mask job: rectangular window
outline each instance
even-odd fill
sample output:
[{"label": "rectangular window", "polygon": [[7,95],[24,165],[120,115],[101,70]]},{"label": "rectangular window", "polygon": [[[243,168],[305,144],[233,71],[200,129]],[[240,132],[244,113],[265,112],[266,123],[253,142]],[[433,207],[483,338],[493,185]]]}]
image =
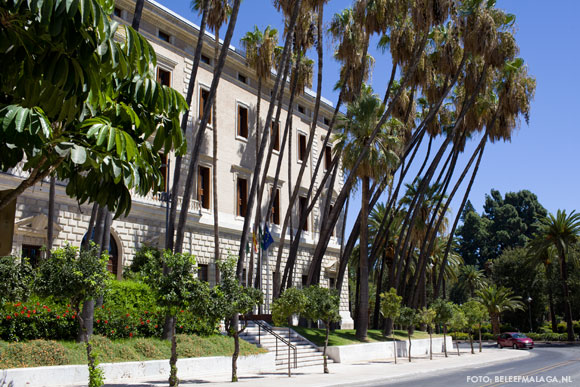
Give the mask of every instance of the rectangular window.
[{"label": "rectangular window", "polygon": [[165,86],[170,87],[171,87],[171,72],[161,68],[157,68],[157,82]]},{"label": "rectangular window", "polygon": [[304,106],[300,105],[298,105],[298,112],[302,114],[305,114],[306,110]]},{"label": "rectangular window", "polygon": [[306,135],[299,133],[298,136],[298,160],[300,161],[304,161],[306,156]]},{"label": "rectangular window", "polygon": [[237,216],[246,217],[247,205],[248,187],[247,180],[239,177],[237,179]]},{"label": "rectangular window", "polygon": [[325,148],[325,160],[324,158],[325,164],[325,170],[328,170],[330,167],[332,160],[332,147],[327,145]]},{"label": "rectangular window", "polygon": [[116,7],[115,7],[113,12],[114,16],[119,17],[117,18],[122,18],[122,10],[120,8]]},{"label": "rectangular window", "polygon": [[247,84],[247,77],[244,75],[240,73],[238,73],[238,80],[243,83],[246,84]]},{"label": "rectangular window", "polygon": [[324,125],[328,126],[330,125],[330,121],[327,117],[323,117],[323,121]]},{"label": "rectangular window", "polygon": [[[201,88],[200,91],[199,115],[200,121],[203,117],[203,112],[205,108],[207,102],[209,98],[209,90]],[[212,117],[211,115],[212,113],[210,108],[210,115],[208,120],[208,124],[212,124]]]},{"label": "rectangular window", "polygon": [[238,105],[238,109],[237,132],[237,136],[248,139],[248,109],[242,105]]},{"label": "rectangular window", "polygon": [[302,275],[301,278],[301,282],[302,288],[306,288],[307,285],[308,275]]},{"label": "rectangular window", "polygon": [[275,192],[271,212],[271,220],[270,218],[271,223],[278,225],[280,224],[280,190],[276,188]]},{"label": "rectangular window", "polygon": [[[305,197],[300,196],[299,199],[299,211],[298,213],[300,218],[302,218],[302,214],[305,214],[307,207],[307,198]],[[308,220],[307,218],[305,225],[304,223],[303,231],[308,231]]]},{"label": "rectangular window", "polygon": [[208,282],[209,277],[208,266],[207,264],[199,264],[198,267],[198,278],[201,282],[202,281]]},{"label": "rectangular window", "polygon": [[329,288],[331,289],[335,289],[336,285],[336,278],[332,277],[329,277]]},{"label": "rectangular window", "polygon": [[271,139],[273,146],[273,150],[279,151],[280,149],[280,143],[279,122],[272,122],[271,129]]},{"label": "rectangular window", "polygon": [[159,39],[169,43],[170,41],[170,35],[167,33],[163,31],[159,30],[158,33],[158,37]]},{"label": "rectangular window", "polygon": [[198,183],[197,187],[198,193],[198,200],[202,208],[206,209],[210,209],[210,168],[202,166],[198,166]]},{"label": "rectangular window", "polygon": [[40,263],[41,255],[41,246],[33,245],[22,245],[22,256],[23,258],[27,258],[29,259],[29,263],[34,267],[35,267]]},{"label": "rectangular window", "polygon": [[211,61],[209,57],[205,55],[202,54],[201,57],[201,62],[206,64],[211,65]]}]

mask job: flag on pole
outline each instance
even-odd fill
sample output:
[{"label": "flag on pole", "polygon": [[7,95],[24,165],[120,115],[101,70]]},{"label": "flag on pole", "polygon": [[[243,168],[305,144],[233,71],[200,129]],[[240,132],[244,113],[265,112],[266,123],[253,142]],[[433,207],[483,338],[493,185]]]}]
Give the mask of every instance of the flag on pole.
[{"label": "flag on pole", "polygon": [[252,245],[253,243],[254,252],[257,253],[258,251],[258,245],[256,236],[254,232],[252,232]]},{"label": "flag on pole", "polygon": [[263,233],[262,241],[261,245],[263,250],[267,250],[274,241],[271,235],[267,226],[265,226],[264,235]]}]

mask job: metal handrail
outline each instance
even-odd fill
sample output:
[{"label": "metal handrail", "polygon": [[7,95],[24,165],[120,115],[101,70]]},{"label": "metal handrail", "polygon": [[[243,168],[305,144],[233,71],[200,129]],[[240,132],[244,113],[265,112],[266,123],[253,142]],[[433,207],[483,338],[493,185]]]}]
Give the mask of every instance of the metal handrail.
[{"label": "metal handrail", "polygon": [[290,340],[290,328],[288,328],[289,332],[289,339],[287,340],[275,332],[269,325],[264,322],[260,320],[251,320],[258,325],[258,341],[261,345],[260,337],[261,339],[261,328],[272,335],[276,338],[276,355],[278,355],[278,339],[283,343],[288,346],[288,375],[291,376],[291,372],[290,370],[291,366],[290,357],[290,350],[292,349],[294,353],[294,363],[293,368],[297,368],[297,350],[296,346],[292,344],[289,340]]}]

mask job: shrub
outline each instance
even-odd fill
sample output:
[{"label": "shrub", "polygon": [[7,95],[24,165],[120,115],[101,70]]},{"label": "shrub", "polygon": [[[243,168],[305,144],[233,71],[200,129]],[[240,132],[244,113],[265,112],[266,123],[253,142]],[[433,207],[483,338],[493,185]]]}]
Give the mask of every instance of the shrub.
[{"label": "shrub", "polygon": [[32,267],[25,258],[22,259],[10,256],[0,257],[0,278],[2,279],[0,282],[0,305],[1,305],[7,302],[14,302],[28,299],[33,279],[33,274]]},{"label": "shrub", "polygon": [[10,343],[1,350],[0,355],[0,362],[3,368],[17,368],[26,367],[37,364],[41,364],[49,366],[68,364],[65,348],[61,344],[56,342],[43,340],[32,340],[32,341],[20,343]]}]

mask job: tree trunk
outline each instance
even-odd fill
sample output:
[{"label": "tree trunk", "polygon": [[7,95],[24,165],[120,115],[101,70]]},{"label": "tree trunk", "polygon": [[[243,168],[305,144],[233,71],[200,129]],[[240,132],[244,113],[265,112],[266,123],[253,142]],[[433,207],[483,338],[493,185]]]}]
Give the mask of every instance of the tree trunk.
[{"label": "tree trunk", "polygon": [[443,346],[444,350],[445,357],[448,357],[447,346],[446,344],[447,326],[445,323],[443,326],[444,344]]},{"label": "tree trunk", "polygon": [[411,330],[408,330],[408,336],[409,346],[408,357],[408,361],[411,362],[412,355],[411,354],[411,343],[412,345],[411,338]]},{"label": "tree trunk", "polygon": [[[213,106],[215,95],[221,76],[223,70],[236,23],[241,0],[235,0],[220,55],[209,92],[208,98],[198,130],[195,136],[194,143],[190,155],[190,162],[188,167],[187,182],[192,182],[196,171],[196,168],[200,153],[205,131],[210,115],[210,110]],[[186,184],[183,196],[180,213],[174,250],[177,254],[182,252],[186,222],[192,195],[192,184]]]},{"label": "tree trunk", "polygon": [[430,356],[430,360],[432,360],[432,327],[430,326],[428,327],[429,333],[430,347],[429,352]]},{"label": "tree trunk", "polygon": [[[212,162],[213,197],[213,209],[214,231],[214,257],[216,264],[220,259],[219,227],[218,183],[218,174],[217,170],[218,150],[218,126],[217,103],[217,87],[216,90],[215,99],[213,105],[212,117],[213,121],[213,147],[212,151],[213,155]],[[219,28],[216,28],[215,34],[214,63],[217,63],[219,52]]]},{"label": "tree trunk", "polygon": [[177,376],[177,369],[176,364],[178,359],[176,337],[176,321],[175,316],[172,320],[171,329],[171,346],[170,369],[170,376],[168,382],[171,387],[175,387],[179,385],[179,380]]},{"label": "tree trunk", "polygon": [[360,341],[366,341],[367,337],[368,322],[369,282],[368,253],[368,217],[369,185],[370,179],[365,176],[362,180],[361,217],[361,222],[360,243],[359,247],[360,251],[359,263],[359,267],[361,279],[361,285],[359,303],[359,308],[360,312],[358,314],[359,324],[357,325],[356,336]]},{"label": "tree trunk", "polygon": [[383,257],[376,286],[375,301],[373,317],[373,329],[379,329],[380,302],[380,295],[382,291],[382,284],[383,280],[384,268],[386,265],[386,254],[387,253],[383,252]]},{"label": "tree trunk", "polygon": [[555,313],[555,308],[554,304],[552,287],[549,284],[548,287],[549,308],[549,309],[551,324],[552,329],[553,333],[557,333],[557,324],[558,324]]},{"label": "tree trunk", "polygon": [[492,330],[494,335],[498,335],[501,333],[500,328],[499,314],[491,314],[490,317],[492,325]]},{"label": "tree trunk", "polygon": [[[79,313],[80,307],[77,301],[75,308],[74,309],[78,317],[79,325],[79,330],[81,333],[81,341],[85,343],[86,352],[87,356],[87,363],[89,371],[89,384],[95,372],[99,372],[97,370],[98,366],[95,364],[96,356],[92,354],[92,346],[89,340],[89,336],[87,332],[84,319],[82,317],[82,313]],[[83,307],[84,310],[84,304]]]},{"label": "tree trunk", "polygon": [[561,277],[561,283],[563,292],[564,302],[565,316],[567,328],[567,340],[571,342],[575,341],[575,338],[573,329],[572,312],[569,293],[568,282],[568,271],[567,264],[566,253],[563,248],[559,248]]},{"label": "tree trunk", "polygon": [[394,362],[396,365],[397,363],[397,348],[396,341],[394,337],[394,332],[392,320],[393,319],[389,319],[391,320],[390,326],[389,324],[391,331],[391,336],[393,343]]},{"label": "tree trunk", "polygon": [[139,31],[141,18],[142,14],[142,10],[144,5],[144,0],[137,0],[135,6],[134,14],[132,22],[132,27],[135,31]]},{"label": "tree trunk", "polygon": [[[256,191],[258,187],[258,183],[262,167],[262,163],[268,138],[268,136],[263,136],[255,166],[250,191],[248,196],[247,211],[251,215],[255,202]],[[290,48],[291,36],[294,30],[299,11],[301,4],[301,0],[297,0],[287,30],[283,52],[281,58],[281,63],[285,63],[286,59],[290,52]],[[251,216],[247,216],[244,221],[240,243],[239,258],[237,266],[236,275],[240,278],[246,255],[245,246],[247,242]],[[272,100],[269,107],[264,128],[264,132],[268,132],[270,128],[273,111],[275,104]],[[279,72],[276,79],[273,90],[273,95],[277,95],[281,80],[282,72]],[[287,184],[291,185],[290,180]]]},{"label": "tree trunk", "polygon": [[327,364],[327,357],[326,353],[328,345],[329,334],[330,326],[330,322],[325,322],[326,327],[326,331],[324,348],[323,353],[323,362],[324,360],[323,367],[323,372],[326,374],[330,373],[329,372]]},{"label": "tree trunk", "polygon": [[469,336],[471,351],[472,352],[470,353],[475,354],[473,344],[473,333],[470,329]]},{"label": "tree trunk", "polygon": [[55,176],[51,176],[50,181],[49,193],[48,212],[47,237],[47,257],[45,258],[50,258],[51,252],[53,248],[54,234],[55,212],[55,186],[56,180]]},{"label": "tree trunk", "polygon": [[456,338],[455,343],[456,341],[457,352],[458,356],[460,356],[459,343],[459,341],[457,337],[457,332],[456,334]]},{"label": "tree trunk", "polygon": [[98,211],[99,205],[95,202],[93,205],[89,222],[89,224],[86,235],[81,245],[81,250],[85,250],[88,247],[89,243],[93,238],[94,229]]},{"label": "tree trunk", "polygon": [[[166,231],[165,248],[172,252],[174,248],[175,223],[177,214],[178,197],[180,192],[180,183],[182,160],[182,155],[176,155],[173,178],[173,183],[170,197],[171,201],[171,205],[168,226]],[[203,46],[203,39],[205,32],[207,21],[207,17],[210,1],[204,3],[197,43],[196,45],[194,59],[187,90],[186,97],[186,103],[190,107],[193,98],[193,94]],[[185,112],[181,120],[181,129],[183,133],[183,137],[186,138],[189,115],[192,108],[188,108]]]},{"label": "tree trunk", "polygon": [[234,327],[235,332],[234,333],[234,352],[232,358],[232,382],[238,382],[237,369],[237,361],[239,354],[240,350],[239,339],[239,334],[237,331],[237,327]]},{"label": "tree trunk", "polygon": [[479,352],[482,352],[482,342],[481,327],[481,323],[478,328],[479,342]]}]

